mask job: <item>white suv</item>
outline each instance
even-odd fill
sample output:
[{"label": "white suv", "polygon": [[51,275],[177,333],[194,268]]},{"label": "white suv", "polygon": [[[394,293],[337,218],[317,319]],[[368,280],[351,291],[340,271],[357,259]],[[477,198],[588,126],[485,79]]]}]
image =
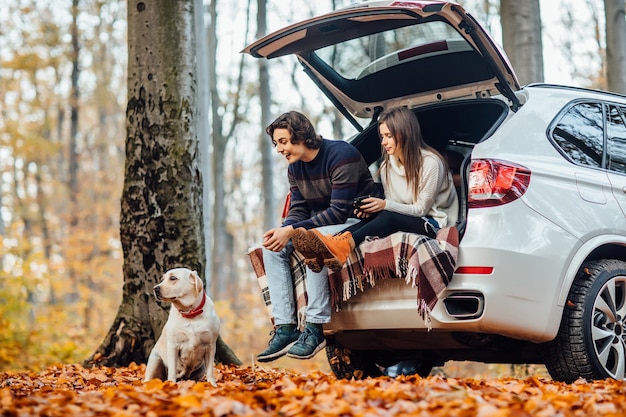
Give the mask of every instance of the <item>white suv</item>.
[{"label": "white suv", "polygon": [[[432,331],[428,331],[416,308],[415,289],[400,280],[384,280],[345,301],[325,327],[330,366],[338,377],[362,377],[379,375],[395,363],[413,363],[409,370],[423,375],[448,360],[468,360],[489,363],[544,363],[554,379],[569,382],[579,379],[625,378],[626,362],[626,97],[617,94],[555,85],[520,86],[505,56],[481,26],[457,4],[439,1],[375,1],[316,17],[279,30],[255,42],[243,50],[254,57],[272,58],[294,53],[314,82],[359,130],[350,140],[372,165],[381,157],[376,118],[384,108],[407,105],[419,117],[427,143],[444,153],[461,154],[451,168],[460,171],[459,197],[462,205],[457,227],[461,237],[456,273],[432,311]],[[356,118],[368,118],[371,122],[362,127]]]}]

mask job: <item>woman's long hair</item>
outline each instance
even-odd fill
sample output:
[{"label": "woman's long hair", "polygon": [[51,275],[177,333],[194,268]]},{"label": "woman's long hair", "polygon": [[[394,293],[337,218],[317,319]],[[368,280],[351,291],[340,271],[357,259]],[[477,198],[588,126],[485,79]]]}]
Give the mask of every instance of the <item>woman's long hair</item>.
[{"label": "woman's long hair", "polygon": [[[420,179],[422,163],[422,150],[426,149],[434,153],[440,159],[447,171],[446,163],[443,157],[433,148],[425,143],[419,122],[414,113],[405,107],[397,107],[386,110],[381,114],[378,121],[378,127],[384,122],[395,140],[396,146],[400,148],[402,155],[402,161],[408,183],[413,192],[413,197],[416,198],[420,190]],[[382,166],[387,164],[386,175],[389,182],[389,156],[383,147],[382,152],[384,159]]]}]

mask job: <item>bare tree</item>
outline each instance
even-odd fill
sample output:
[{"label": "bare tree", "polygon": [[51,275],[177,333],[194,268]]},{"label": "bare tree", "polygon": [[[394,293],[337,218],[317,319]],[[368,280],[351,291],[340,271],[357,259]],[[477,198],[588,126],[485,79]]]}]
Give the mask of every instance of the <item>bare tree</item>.
[{"label": "bare tree", "polygon": [[[205,10],[203,0],[195,0],[194,4],[195,10],[195,28],[197,56],[198,100],[198,109],[199,113],[198,124],[198,130],[203,178],[203,218],[204,224],[206,271],[213,271],[212,247],[213,241],[213,227],[212,216],[214,204],[213,199],[213,172],[212,149],[210,141],[209,117],[210,97],[209,92],[208,45],[208,36],[204,18]],[[211,288],[212,282],[211,274],[207,274],[206,279],[207,288]]]},{"label": "bare tree", "polygon": [[[202,210],[203,185],[199,163],[197,128],[198,119],[194,19],[194,0],[154,0],[150,2],[128,0],[128,88],[125,178],[121,204],[120,234],[124,256],[124,279],[123,298],[116,318],[104,341],[89,361],[111,366],[122,366],[134,362],[141,363],[145,361],[167,318],[167,307],[157,304],[151,290],[166,270],[183,265],[205,276],[205,253]],[[219,362],[241,363],[220,338],[216,358]]]},{"label": "bare tree", "polygon": [[[273,172],[272,147],[269,139],[262,131],[260,141],[262,160],[263,194],[264,198],[264,214],[263,229],[267,230],[275,225],[277,204],[275,200],[273,183],[274,177]],[[259,74],[259,95],[261,107],[261,125],[264,129],[270,122],[271,102],[270,80],[267,60],[258,60]],[[264,36],[267,30],[267,0],[257,0],[257,38]]]},{"label": "bare tree", "polygon": [[[78,28],[78,0],[72,0],[72,6],[71,10],[72,20],[70,32],[71,32],[71,60],[72,64],[71,81],[71,87],[69,103],[70,111],[70,133],[68,151],[68,177],[69,203],[69,222],[68,226],[69,232],[66,244],[66,253],[70,252],[70,248],[74,243],[72,237],[76,235],[76,230],[79,221],[78,194],[78,127],[79,105],[79,56],[80,52]],[[82,285],[79,281],[80,277],[74,266],[73,262],[68,262],[68,274],[73,285],[74,290],[74,294],[71,295],[72,301],[79,298],[79,289]],[[89,321],[87,317],[85,321]]]},{"label": "bare tree", "polygon": [[[240,104],[243,91],[243,75],[244,57],[242,53],[237,68],[232,73],[232,79],[228,80],[230,93],[228,100],[222,99],[218,86],[217,63],[218,46],[217,31],[218,0],[211,0],[209,7],[210,22],[208,29],[208,39],[209,87],[211,107],[211,134],[213,149],[213,177],[214,205],[213,218],[214,226],[213,257],[214,261],[212,274],[213,280],[213,294],[218,298],[227,295],[227,284],[236,282],[233,253],[234,243],[234,238],[227,228],[227,211],[226,198],[227,194],[225,177],[227,145],[243,118]],[[245,38],[247,38],[249,19],[246,15]],[[246,14],[250,9],[250,0],[247,1]]]},{"label": "bare tree", "polygon": [[534,82],[543,82],[544,78],[542,53],[543,53],[540,9],[539,0],[501,0],[500,9],[503,38],[503,46],[522,85]]},{"label": "bare tree", "polygon": [[626,26],[625,5],[624,0],[604,0],[606,23],[606,67],[608,86],[608,90],[626,94]]}]

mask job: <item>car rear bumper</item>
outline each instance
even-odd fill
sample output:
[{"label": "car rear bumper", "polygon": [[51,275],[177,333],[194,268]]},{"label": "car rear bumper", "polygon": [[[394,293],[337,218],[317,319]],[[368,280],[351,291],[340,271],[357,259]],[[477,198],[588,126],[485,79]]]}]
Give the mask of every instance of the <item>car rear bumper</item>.
[{"label": "car rear bumper", "polygon": [[[491,267],[492,273],[456,273],[447,288],[441,295],[430,316],[433,332],[466,332],[496,334],[526,341],[541,342],[552,340],[558,330],[562,309],[557,302],[568,260],[579,240],[554,224],[530,210],[521,202],[516,202],[519,221],[502,223],[502,208],[479,209],[469,215],[464,237],[460,245],[457,267]],[[324,328],[330,333],[351,330],[408,330],[428,332],[427,325],[417,312],[417,289],[399,279],[377,281],[375,286],[357,294],[342,303],[339,311],[333,312],[332,321]],[[509,206],[506,213],[512,214]]]}]

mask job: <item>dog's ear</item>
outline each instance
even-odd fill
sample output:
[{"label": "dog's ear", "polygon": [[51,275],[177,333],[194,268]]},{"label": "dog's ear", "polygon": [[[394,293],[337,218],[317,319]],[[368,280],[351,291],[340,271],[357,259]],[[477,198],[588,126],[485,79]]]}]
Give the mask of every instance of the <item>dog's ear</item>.
[{"label": "dog's ear", "polygon": [[196,294],[200,294],[203,290],[204,288],[203,283],[196,271],[192,271],[191,274],[192,275],[194,279],[194,283]]}]

